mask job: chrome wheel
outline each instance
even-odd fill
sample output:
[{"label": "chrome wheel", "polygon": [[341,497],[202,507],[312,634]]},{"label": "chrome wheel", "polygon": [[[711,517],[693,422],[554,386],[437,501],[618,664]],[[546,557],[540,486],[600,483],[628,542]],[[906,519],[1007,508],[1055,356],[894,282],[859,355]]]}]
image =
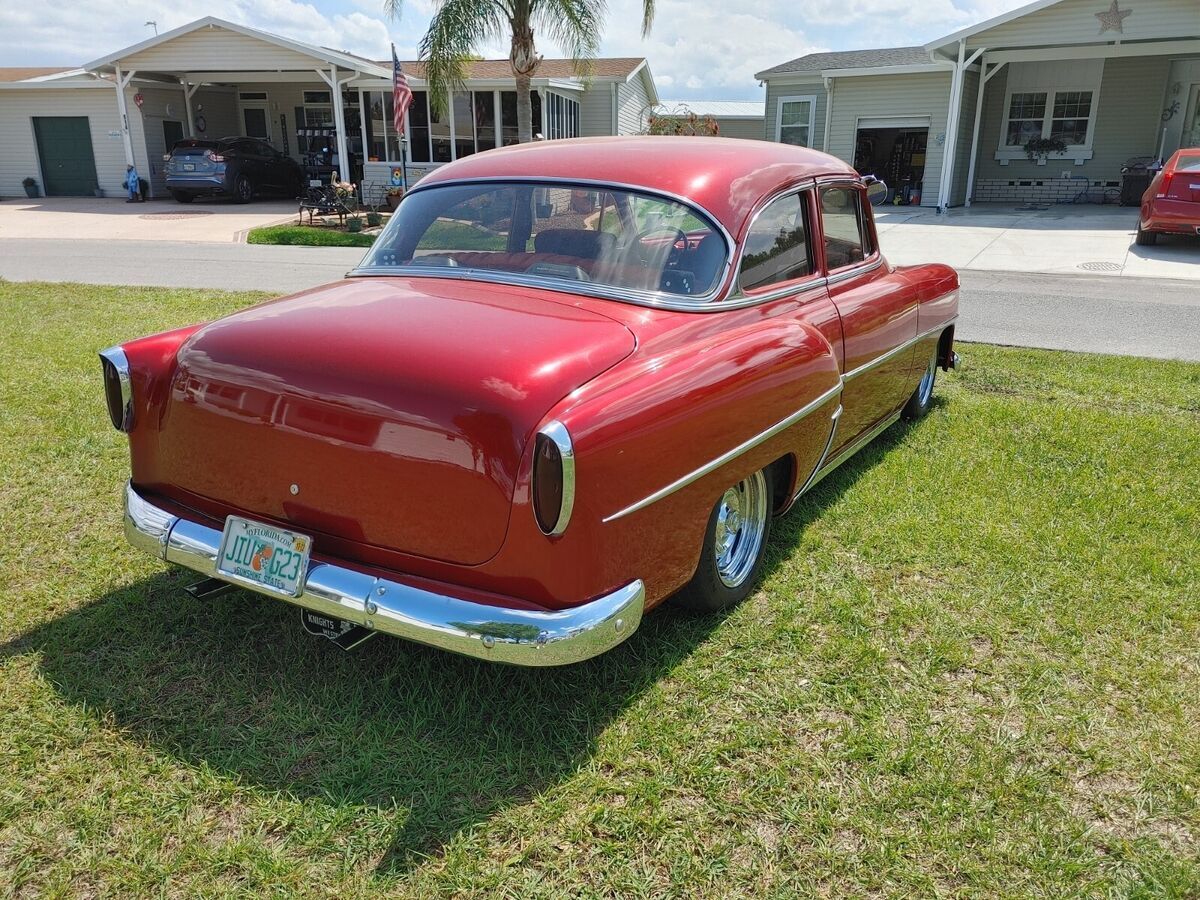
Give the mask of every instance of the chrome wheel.
[{"label": "chrome wheel", "polygon": [[932,394],[936,377],[937,361],[937,351],[935,350],[931,358],[919,384],[917,394],[918,403],[922,408],[929,404]]},{"label": "chrome wheel", "polygon": [[716,516],[714,552],[717,575],[726,587],[735,588],[743,584],[752,572],[759,557],[765,537],[769,508],[767,485],[764,474],[760,471],[725,491],[719,503]]}]

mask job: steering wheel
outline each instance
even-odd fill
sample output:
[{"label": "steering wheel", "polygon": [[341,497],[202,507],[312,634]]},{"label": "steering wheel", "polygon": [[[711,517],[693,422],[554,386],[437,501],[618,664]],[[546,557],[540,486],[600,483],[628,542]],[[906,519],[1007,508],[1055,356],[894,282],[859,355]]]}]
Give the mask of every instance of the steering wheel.
[{"label": "steering wheel", "polygon": [[682,243],[684,250],[688,245],[688,239],[686,233],[677,227],[669,226],[655,226],[637,234],[636,240],[641,261],[645,264],[650,264],[654,255],[648,252],[647,243],[653,238],[657,238],[662,235],[670,235],[671,239],[669,245],[671,249],[666,258],[663,268],[670,268],[678,265],[682,251],[677,245]]}]

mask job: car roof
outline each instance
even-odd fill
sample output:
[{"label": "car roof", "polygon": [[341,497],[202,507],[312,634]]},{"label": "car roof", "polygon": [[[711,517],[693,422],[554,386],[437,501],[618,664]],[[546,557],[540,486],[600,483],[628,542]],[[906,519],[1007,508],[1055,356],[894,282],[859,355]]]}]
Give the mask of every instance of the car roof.
[{"label": "car roof", "polygon": [[678,195],[708,211],[735,237],[762,198],[788,186],[826,175],[858,177],[853,167],[835,157],[811,149],[767,141],[695,136],[625,136],[539,141],[478,153],[442,166],[422,179],[418,186],[468,179],[517,177],[569,181],[589,181],[636,187]]}]

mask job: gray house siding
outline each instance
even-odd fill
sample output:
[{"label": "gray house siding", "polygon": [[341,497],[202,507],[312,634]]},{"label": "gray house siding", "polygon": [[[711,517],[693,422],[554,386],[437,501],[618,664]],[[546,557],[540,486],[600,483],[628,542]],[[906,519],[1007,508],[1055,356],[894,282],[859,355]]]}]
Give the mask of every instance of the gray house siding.
[{"label": "gray house siding", "polygon": [[955,153],[953,179],[948,205],[955,206],[963,205],[966,201],[967,181],[971,150],[971,143],[980,76],[980,72],[968,70],[964,75],[962,99],[960,104]]},{"label": "gray house siding", "polygon": [[[1093,0],[1065,0],[1062,2],[972,35],[967,40],[968,48],[985,47],[1038,46],[1091,43],[1097,40],[1095,13],[1104,7]],[[1200,34],[1200,14],[1195,0],[1143,0],[1134,6],[1135,13],[1123,20],[1121,33],[1106,35],[1128,41],[1162,38],[1181,38]]]},{"label": "gray house siding", "polygon": [[780,97],[791,96],[816,96],[811,146],[816,149],[823,149],[824,130],[827,96],[822,80],[798,82],[772,79],[767,84],[764,133],[767,140],[776,140],[776,124]]},{"label": "gray house siding", "polygon": [[767,139],[763,118],[753,119],[738,119],[719,117],[714,117],[719,128],[721,136],[734,138],[763,140]]},{"label": "gray house siding", "polygon": [[1128,157],[1155,154],[1160,133],[1160,114],[1170,69],[1170,59],[1164,56],[1110,58],[1105,61],[1092,144],[1093,157],[1077,166],[1071,159],[1050,159],[1042,166],[1023,159],[1011,160],[1006,167],[994,158],[1006,117],[1005,102],[1008,67],[1000,71],[986,86],[982,116],[974,200],[1032,199],[1053,200],[1072,198],[1082,187],[1081,181],[1061,178],[1068,170],[1072,176],[1085,176],[1093,187],[1102,188],[1120,180],[1120,168]]},{"label": "gray house siding", "polygon": [[828,152],[853,164],[858,120],[864,117],[929,116],[930,125],[921,201],[921,206],[937,206],[937,187],[941,174],[951,80],[950,72],[941,72],[883,76],[859,76],[835,80],[833,110],[830,125]]},{"label": "gray house siding", "polygon": [[580,136],[585,137],[611,135],[612,131],[613,85],[609,83],[592,82],[579,98],[580,104]]},{"label": "gray house siding", "polygon": [[618,83],[617,91],[618,103],[618,125],[617,134],[625,135],[641,133],[644,129],[647,111],[650,105],[650,98],[642,72],[638,72],[628,83]]}]

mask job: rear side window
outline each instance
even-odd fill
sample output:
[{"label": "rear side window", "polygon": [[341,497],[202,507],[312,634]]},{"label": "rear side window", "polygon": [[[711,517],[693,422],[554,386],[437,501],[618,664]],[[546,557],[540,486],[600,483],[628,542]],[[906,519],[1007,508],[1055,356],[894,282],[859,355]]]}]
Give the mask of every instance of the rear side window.
[{"label": "rear side window", "polygon": [[1177,171],[1184,172],[1200,172],[1200,155],[1184,154],[1179,156],[1176,166]]},{"label": "rear side window", "polygon": [[771,201],[758,215],[747,232],[739,276],[742,290],[751,290],[799,278],[813,273],[805,217],[804,194],[795,193]]},{"label": "rear side window", "polygon": [[825,246],[827,269],[832,270],[860,263],[873,252],[861,205],[861,192],[854,188],[846,186],[828,186],[820,189],[819,195]]}]

